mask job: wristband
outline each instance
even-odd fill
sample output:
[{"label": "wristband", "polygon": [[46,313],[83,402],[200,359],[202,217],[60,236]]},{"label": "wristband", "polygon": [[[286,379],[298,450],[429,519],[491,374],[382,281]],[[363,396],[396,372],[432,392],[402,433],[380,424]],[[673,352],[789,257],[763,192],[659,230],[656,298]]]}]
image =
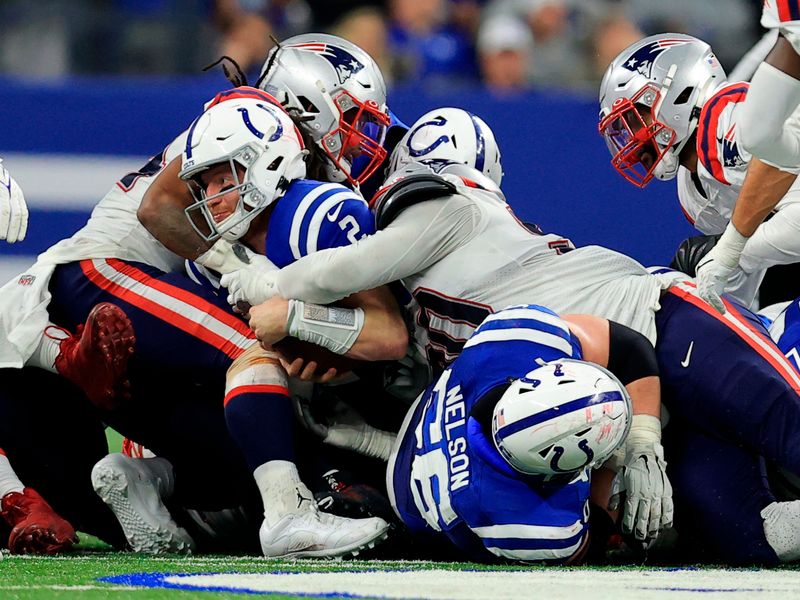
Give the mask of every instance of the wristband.
[{"label": "wristband", "polygon": [[328,349],[337,354],[345,354],[350,350],[360,334],[364,324],[364,311],[360,307],[355,309],[330,306],[324,306],[290,299],[289,304],[287,322],[287,330],[290,335],[304,341],[310,342]]}]

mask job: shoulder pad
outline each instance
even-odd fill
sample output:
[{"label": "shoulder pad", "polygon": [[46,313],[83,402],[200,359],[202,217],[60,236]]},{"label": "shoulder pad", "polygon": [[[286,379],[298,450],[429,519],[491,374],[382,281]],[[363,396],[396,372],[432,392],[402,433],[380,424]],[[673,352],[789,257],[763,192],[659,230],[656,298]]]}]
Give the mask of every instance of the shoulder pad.
[{"label": "shoulder pad", "polygon": [[451,195],[457,193],[456,186],[439,175],[431,173],[423,173],[406,176],[383,190],[379,191],[374,203],[374,207],[376,227],[379,230],[384,228],[392,222],[400,212],[412,205],[425,201]]}]

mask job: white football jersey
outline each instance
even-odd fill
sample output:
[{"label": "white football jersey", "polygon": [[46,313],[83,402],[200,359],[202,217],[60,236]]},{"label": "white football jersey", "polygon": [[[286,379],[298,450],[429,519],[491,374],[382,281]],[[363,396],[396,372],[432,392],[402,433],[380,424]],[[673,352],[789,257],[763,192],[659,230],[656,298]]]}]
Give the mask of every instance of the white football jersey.
[{"label": "white football jersey", "polygon": [[478,209],[477,233],[429,267],[401,279],[404,285],[415,299],[415,341],[423,347],[431,363],[442,367],[451,363],[460,353],[464,343],[486,316],[511,305],[533,303],[550,308],[560,314],[579,313],[595,314],[627,325],[655,340],[654,315],[660,293],[660,286],[640,264],[626,256],[599,246],[577,248],[567,239],[554,234],[535,235],[519,222],[509,207],[496,201],[493,195],[477,190],[460,189],[461,195],[468,196]]},{"label": "white football jersey", "polygon": [[457,183],[458,193],[439,199],[426,201],[406,208],[384,229],[349,246],[308,255],[275,274],[277,287],[282,296],[326,304],[358,291],[400,280],[413,297],[415,339],[434,365],[443,366],[453,361],[474,329],[486,316],[510,305],[539,304],[562,314],[575,313],[595,314],[627,325],[655,341],[654,315],[659,305],[661,283],[634,260],[606,248],[591,246],[577,249],[562,236],[536,234],[519,222],[508,205],[492,193]]},{"label": "white football jersey", "polygon": [[0,367],[21,367],[33,353],[49,320],[47,306],[50,300],[48,284],[56,265],[93,258],[114,258],[145,263],[165,271],[181,270],[183,266],[183,259],[169,251],[150,234],[139,221],[136,214],[146,190],[164,166],[181,153],[186,142],[185,131],[161,153],[153,158],[137,172],[126,175],[99,201],[86,225],[71,237],[59,242],[40,255],[34,265],[19,277],[15,277],[0,289],[0,340]]},{"label": "white football jersey", "polygon": [[761,24],[765,29],[777,29],[791,44],[797,53],[800,54],[800,1],[796,0],[763,0]]}]

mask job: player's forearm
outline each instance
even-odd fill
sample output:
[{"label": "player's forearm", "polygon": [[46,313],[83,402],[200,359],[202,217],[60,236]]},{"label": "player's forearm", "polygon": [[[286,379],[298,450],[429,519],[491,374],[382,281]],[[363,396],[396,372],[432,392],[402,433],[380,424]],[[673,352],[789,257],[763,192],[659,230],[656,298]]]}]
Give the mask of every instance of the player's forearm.
[{"label": "player's forearm", "polygon": [[277,290],[281,296],[325,304],[333,302],[360,291],[373,289],[420,272],[465,242],[473,234],[476,208],[464,198],[456,196],[448,199],[427,201],[406,209],[386,228],[349,246],[325,250],[311,254],[283,268],[276,277]]},{"label": "player's forearm", "polygon": [[632,406],[634,415],[649,415],[660,419],[661,411],[660,388],[660,379],[656,376],[650,376],[629,383],[625,386],[631,397]]},{"label": "player's forearm", "polygon": [[168,249],[182,257],[194,260],[210,248],[210,244],[201,238],[194,230],[189,222],[184,209],[192,203],[193,199],[187,187],[178,177],[181,164],[180,156],[168,164],[147,190],[137,212],[138,219],[151,234]]},{"label": "player's forearm", "polygon": [[746,237],[750,237],[788,191],[796,179],[796,174],[788,173],[763,162],[754,157],[749,165],[746,177],[740,193],[730,222],[740,234]]},{"label": "player's forearm", "polygon": [[399,360],[405,356],[408,345],[408,332],[398,306],[391,293],[386,286],[354,295],[347,299],[349,305],[354,305],[362,307],[364,311],[364,325],[357,339],[346,355],[351,358],[362,360]]}]

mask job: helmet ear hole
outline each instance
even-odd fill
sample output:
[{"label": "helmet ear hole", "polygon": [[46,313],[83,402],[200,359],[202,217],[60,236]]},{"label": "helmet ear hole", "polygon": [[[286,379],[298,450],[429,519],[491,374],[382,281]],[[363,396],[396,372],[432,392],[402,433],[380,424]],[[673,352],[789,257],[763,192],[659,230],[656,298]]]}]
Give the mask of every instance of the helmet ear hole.
[{"label": "helmet ear hole", "polygon": [[688,102],[695,88],[691,86],[684,88],[684,89],[677,97],[674,102],[675,105],[680,105],[684,104]]},{"label": "helmet ear hole", "polygon": [[316,114],[320,112],[318,107],[309,99],[305,96],[298,96],[298,99],[301,105],[306,112]]}]

